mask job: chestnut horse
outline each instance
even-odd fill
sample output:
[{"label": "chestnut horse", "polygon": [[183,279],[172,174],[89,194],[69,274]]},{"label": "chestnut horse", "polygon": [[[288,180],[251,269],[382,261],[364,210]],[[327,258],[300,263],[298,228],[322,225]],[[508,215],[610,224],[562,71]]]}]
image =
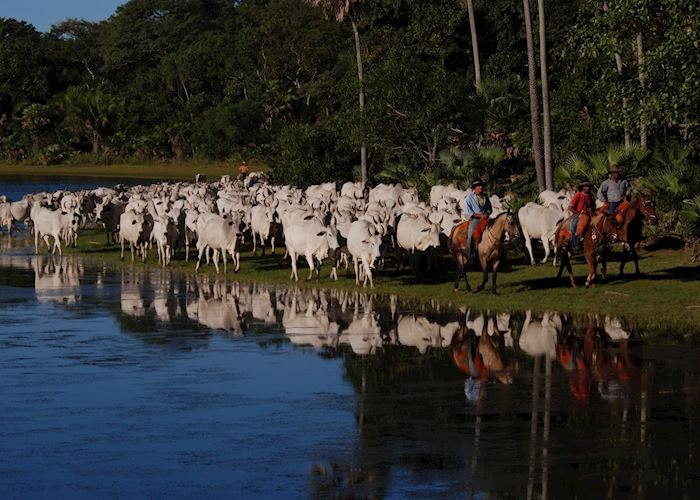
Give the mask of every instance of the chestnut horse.
[{"label": "chestnut horse", "polygon": [[[494,218],[490,219],[479,244],[475,246],[483,275],[482,283],[476,288],[476,292],[483,290],[488,279],[488,264],[493,263],[492,292],[497,295],[496,286],[497,273],[506,240],[516,240],[520,235],[513,212],[507,211]],[[467,253],[467,240],[470,221],[465,221],[454,227],[449,235],[448,246],[450,254],[454,257],[456,270],[454,285],[455,292],[459,289],[460,276],[463,276],[466,284],[467,291],[472,291],[467,276],[467,269],[470,257]]]},{"label": "chestnut horse", "polygon": [[[598,255],[604,250],[605,246],[608,241],[618,241],[618,230],[614,216],[610,216],[604,213],[596,213],[592,218],[590,223],[584,234],[583,243],[583,254],[588,267],[588,274],[585,285],[586,289],[594,284],[597,273]],[[560,267],[556,278],[560,280],[565,266],[569,274],[572,287],[577,287],[570,260],[571,240],[567,238],[562,238],[562,225],[568,222],[564,221],[557,230],[555,240],[555,247],[557,251],[557,256],[560,260]]]},{"label": "chestnut horse", "polygon": [[[624,219],[619,232],[621,241],[625,243],[619,270],[620,275],[624,275],[624,268],[631,255],[635,265],[635,272],[636,276],[640,276],[637,248],[638,243],[642,240],[642,229],[645,220],[654,223],[657,219],[657,215],[654,202],[654,193],[651,191],[647,193],[639,193],[629,206],[624,214]],[[603,251],[601,259],[601,273],[605,277],[607,268],[607,247]]]}]

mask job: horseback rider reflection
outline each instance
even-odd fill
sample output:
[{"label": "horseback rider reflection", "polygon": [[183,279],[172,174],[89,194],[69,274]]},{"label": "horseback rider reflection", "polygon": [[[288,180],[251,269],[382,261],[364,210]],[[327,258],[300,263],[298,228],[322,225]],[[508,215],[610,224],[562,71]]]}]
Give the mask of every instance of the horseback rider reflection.
[{"label": "horseback rider reflection", "polygon": [[582,338],[571,330],[558,337],[556,349],[557,357],[563,368],[571,373],[569,387],[573,396],[579,400],[588,400],[596,387],[601,397],[609,402],[626,397],[631,379],[637,370],[629,352],[629,334],[620,338],[619,320],[614,321],[606,316],[603,328],[599,323],[598,315],[589,315],[586,322],[586,329]]},{"label": "horseback rider reflection", "polygon": [[583,237],[590,221],[592,212],[595,206],[595,199],[590,192],[591,185],[588,179],[583,179],[578,186],[578,191],[572,198],[568,208],[572,214],[571,231],[571,245],[573,253],[580,250]]},{"label": "horseback rider reflection", "polygon": [[598,198],[603,204],[604,210],[610,215],[615,215],[620,208],[620,205],[627,201],[631,195],[631,187],[628,181],[621,176],[621,171],[617,165],[613,164],[608,171],[609,178],[600,185],[598,192]]},{"label": "horseback rider reflection", "polygon": [[484,183],[481,179],[477,179],[472,184],[472,192],[464,199],[464,215],[466,219],[470,221],[467,246],[467,253],[471,259],[472,254],[474,236],[476,234],[478,240],[481,234],[488,223],[489,216],[493,210],[488,196],[484,191]]}]

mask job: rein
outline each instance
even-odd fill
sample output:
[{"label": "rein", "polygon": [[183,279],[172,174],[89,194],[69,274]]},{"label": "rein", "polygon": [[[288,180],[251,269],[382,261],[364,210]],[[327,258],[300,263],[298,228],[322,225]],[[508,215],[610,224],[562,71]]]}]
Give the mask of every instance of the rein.
[{"label": "rein", "polygon": [[[500,214],[485,228],[483,232],[484,236],[488,235],[492,242],[492,243],[496,243],[500,240],[498,240],[493,236],[492,231],[493,228],[498,220],[504,215],[508,215],[508,212],[502,212],[504,213]],[[484,237],[482,237],[482,242],[484,242]],[[504,231],[504,236],[505,234],[505,229]]]}]

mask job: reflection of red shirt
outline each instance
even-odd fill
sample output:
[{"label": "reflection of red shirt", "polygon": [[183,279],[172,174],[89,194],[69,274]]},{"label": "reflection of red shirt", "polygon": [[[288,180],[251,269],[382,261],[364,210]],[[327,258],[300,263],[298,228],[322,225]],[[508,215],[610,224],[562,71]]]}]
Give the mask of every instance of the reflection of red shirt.
[{"label": "reflection of red shirt", "polygon": [[582,213],[587,212],[592,209],[595,205],[595,200],[592,194],[586,194],[582,191],[578,191],[580,192],[575,193],[569,205],[569,209],[577,213]]}]

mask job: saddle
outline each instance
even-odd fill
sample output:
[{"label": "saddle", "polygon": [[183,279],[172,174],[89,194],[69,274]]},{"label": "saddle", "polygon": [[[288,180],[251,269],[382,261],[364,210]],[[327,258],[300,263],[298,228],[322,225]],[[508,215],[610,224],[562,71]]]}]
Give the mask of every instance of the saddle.
[{"label": "saddle", "polygon": [[[571,228],[573,216],[568,216],[561,221],[559,227],[557,235],[557,240],[563,243],[568,243],[572,238]],[[578,238],[584,235],[590,221],[590,216],[587,214],[580,214],[575,233]]]},{"label": "saddle", "polygon": [[481,218],[483,219],[479,219],[479,222],[474,231],[473,238],[473,248],[477,248],[482,238],[484,231],[488,225],[490,219],[486,218]]},{"label": "saddle", "polygon": [[615,214],[615,218],[618,226],[621,226],[624,222],[627,210],[630,208],[631,204],[627,201],[623,201],[619,206]]}]

